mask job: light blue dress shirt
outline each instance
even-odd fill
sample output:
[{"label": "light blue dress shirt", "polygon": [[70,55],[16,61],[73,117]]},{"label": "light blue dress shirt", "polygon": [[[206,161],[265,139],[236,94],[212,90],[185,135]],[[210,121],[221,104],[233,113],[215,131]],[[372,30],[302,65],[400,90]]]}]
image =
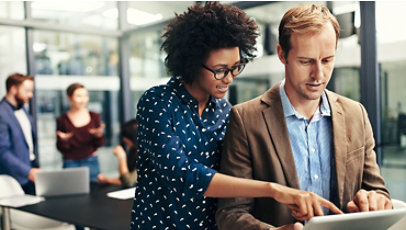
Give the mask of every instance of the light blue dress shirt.
[{"label": "light blue dress shirt", "polygon": [[311,120],[307,120],[304,116],[296,112],[289,100],[284,89],[285,82],[284,79],[280,86],[280,94],[285,118],[287,125],[299,182],[301,190],[313,192],[330,201],[331,196],[330,191],[334,191],[335,184],[336,179],[334,175],[335,167],[334,161],[332,131],[331,113],[325,92],[321,95],[321,102],[317,110]]}]

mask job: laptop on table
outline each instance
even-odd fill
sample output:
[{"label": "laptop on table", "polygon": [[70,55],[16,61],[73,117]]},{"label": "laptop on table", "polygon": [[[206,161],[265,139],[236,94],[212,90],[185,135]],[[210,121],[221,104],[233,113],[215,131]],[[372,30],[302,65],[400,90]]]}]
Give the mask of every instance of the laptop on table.
[{"label": "laptop on table", "polygon": [[69,195],[88,194],[90,191],[89,172],[89,168],[85,167],[81,167],[79,168],[69,168],[60,170],[50,171],[40,171],[35,174],[35,187],[37,196],[42,196],[47,197],[65,195]]}]

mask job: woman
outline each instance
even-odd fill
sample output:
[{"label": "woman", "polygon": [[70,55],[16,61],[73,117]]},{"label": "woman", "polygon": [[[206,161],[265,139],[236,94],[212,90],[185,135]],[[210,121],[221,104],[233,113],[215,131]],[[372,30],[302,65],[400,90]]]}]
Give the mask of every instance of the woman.
[{"label": "woman", "polygon": [[88,92],[84,85],[78,83],[74,83],[69,86],[66,91],[68,99],[71,104],[69,111],[57,118],[57,148],[63,155],[63,168],[82,167],[89,167],[91,181],[97,181],[97,176],[100,172],[97,154],[97,149],[104,144],[104,136],[103,134],[104,126],[101,122],[100,114],[88,110],[87,107],[89,100]]},{"label": "woman", "polygon": [[163,37],[165,38],[162,48],[167,54],[165,61],[169,71],[174,77],[165,85],[154,87],[145,92],[138,104],[137,119],[139,123],[138,132],[138,145],[139,155],[137,163],[138,177],[132,215],[131,229],[216,229],[214,217],[216,209],[216,200],[209,197],[270,197],[291,207],[293,215],[299,219],[308,219],[310,214],[322,215],[320,204],[329,208],[336,212],[340,212],[333,204],[313,194],[285,187],[277,184],[231,177],[217,172],[219,164],[222,142],[225,133],[231,104],[224,98],[232,81],[244,69],[245,63],[254,57],[256,36],[258,28],[254,21],[248,18],[245,13],[236,7],[208,1],[204,7],[198,4],[189,8],[188,12],[178,15],[169,24]]},{"label": "woman", "polygon": [[124,124],[121,128],[121,138],[128,150],[127,153],[121,144],[114,147],[113,154],[118,158],[118,167],[120,178],[110,178],[103,174],[98,174],[98,183],[108,183],[117,185],[121,185],[126,188],[135,186],[137,179],[136,163],[137,153],[137,146],[136,142],[138,122],[134,119],[131,119]]}]

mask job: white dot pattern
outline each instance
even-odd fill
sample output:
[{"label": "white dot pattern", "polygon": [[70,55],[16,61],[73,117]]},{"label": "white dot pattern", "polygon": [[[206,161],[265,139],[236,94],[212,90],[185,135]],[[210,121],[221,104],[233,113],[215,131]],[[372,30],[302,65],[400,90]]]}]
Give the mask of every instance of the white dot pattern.
[{"label": "white dot pattern", "polygon": [[137,162],[138,178],[132,213],[131,229],[217,229],[214,218],[216,208],[216,204],[214,199],[203,196],[211,180],[219,166],[219,158],[231,106],[227,100],[211,98],[201,117],[198,112],[198,102],[187,91],[181,83],[181,78],[175,76],[165,85],[154,87],[145,92],[138,104],[137,119],[139,123],[138,130],[138,158]]}]

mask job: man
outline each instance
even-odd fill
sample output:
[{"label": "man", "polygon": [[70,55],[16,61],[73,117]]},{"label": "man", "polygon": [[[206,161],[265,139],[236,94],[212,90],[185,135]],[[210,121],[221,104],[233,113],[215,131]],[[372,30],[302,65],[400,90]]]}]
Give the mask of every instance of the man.
[{"label": "man", "polygon": [[13,177],[19,182],[26,194],[35,194],[34,175],[38,168],[38,160],[36,148],[36,136],[32,117],[31,117],[23,106],[32,98],[34,86],[34,78],[29,76],[16,73],[9,76],[6,81],[6,88],[7,92],[5,97],[0,101],[0,174],[7,174]]},{"label": "man", "polygon": [[[279,43],[277,47],[278,57],[285,67],[285,79],[274,86],[260,97],[236,106],[232,108],[226,134],[220,172],[236,176],[274,182],[315,193],[333,202],[341,209],[348,212],[379,210],[392,208],[389,193],[380,174],[376,160],[372,130],[366,111],[361,104],[336,94],[325,89],[330,79],[334,66],[335,55],[340,28],[336,18],[324,7],[313,5],[302,5],[288,11],[282,19],[279,29]],[[289,211],[288,207],[266,198],[254,199],[220,199],[216,219],[219,229],[300,229],[304,226],[296,221],[311,218],[315,213],[308,213],[305,217]]]}]

